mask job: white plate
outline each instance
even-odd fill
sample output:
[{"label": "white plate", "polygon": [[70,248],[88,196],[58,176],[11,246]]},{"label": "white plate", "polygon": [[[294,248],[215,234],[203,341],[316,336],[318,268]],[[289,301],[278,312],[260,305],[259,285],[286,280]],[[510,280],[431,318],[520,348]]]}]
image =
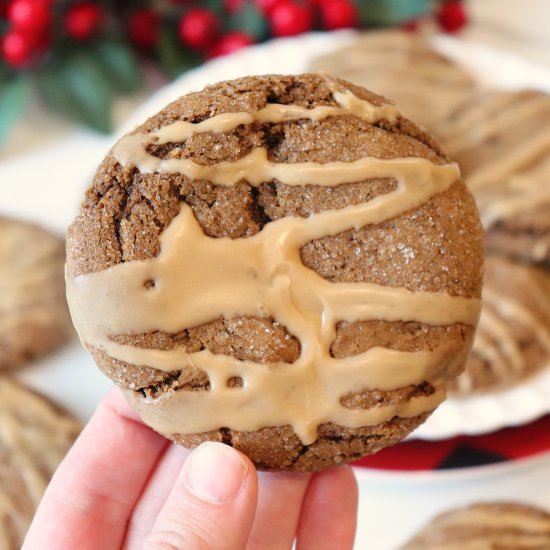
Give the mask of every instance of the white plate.
[{"label": "white plate", "polygon": [[[62,142],[34,155],[28,155],[0,164],[0,203],[2,211],[28,218],[63,232],[75,212],[91,171],[114,138],[98,138],[80,130]],[[134,126],[183,93],[200,89],[206,84],[247,74],[304,72],[311,58],[331,50],[350,41],[354,33],[347,31],[334,34],[313,34],[273,42],[245,49],[231,56],[214,60],[187,74],[156,93],[141,107],[124,127],[124,131]],[[426,439],[445,438],[459,434],[478,434],[529,421],[550,411],[550,375],[548,371],[509,391],[464,399],[448,399],[413,436]],[[84,419],[88,418],[99,399],[109,386],[109,382],[100,375],[89,356],[76,344],[20,373],[27,382],[55,398]],[[511,54],[442,36],[435,39],[436,48],[467,66],[483,84],[503,88],[534,87],[550,91],[550,76],[547,70]],[[45,173],[53,176],[44,178]]]}]

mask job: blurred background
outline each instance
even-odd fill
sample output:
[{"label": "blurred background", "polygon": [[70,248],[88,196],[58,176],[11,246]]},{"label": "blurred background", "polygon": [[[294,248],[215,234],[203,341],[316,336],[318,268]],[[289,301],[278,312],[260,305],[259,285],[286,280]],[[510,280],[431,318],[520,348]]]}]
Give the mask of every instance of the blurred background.
[{"label": "blurred background", "polygon": [[[84,1],[78,0],[0,0],[0,296],[0,382],[15,379],[24,390],[31,388],[84,423],[111,383],[101,375],[67,324],[63,295],[63,238],[96,167],[118,136],[181,94],[236,75],[327,69],[396,99],[406,114],[429,129],[457,161],[478,202],[487,234],[488,268],[482,321],[468,370],[448,400],[409,441],[356,464],[361,491],[357,548],[395,549],[439,511],[481,500],[515,500],[550,509],[550,249],[550,5],[548,0],[217,0]],[[14,443],[6,438],[4,426],[21,413],[0,401],[0,496],[13,494],[14,458]],[[41,447],[47,440],[35,436],[36,446],[24,450],[47,481],[51,471],[40,466]],[[11,520],[21,538],[36,504],[33,500]],[[45,429],[36,418],[28,421],[43,435]],[[59,453],[59,461],[74,434],[74,428]]]},{"label": "blurred background", "polygon": [[[114,1],[3,0],[0,4],[0,32],[3,38],[0,67],[0,159],[16,155],[70,131],[73,123],[80,123],[106,133],[118,126],[141,101],[166,82],[209,59],[273,37],[290,36],[316,30],[334,30],[344,28],[372,29],[397,26],[413,32],[429,29],[455,34],[462,39],[504,48],[550,66],[550,34],[545,23],[549,4],[543,0],[529,0],[520,3],[514,0],[435,1],[431,0],[309,0],[302,2],[287,0],[215,0],[194,3],[188,0]],[[44,132],[25,132],[28,124]]]}]

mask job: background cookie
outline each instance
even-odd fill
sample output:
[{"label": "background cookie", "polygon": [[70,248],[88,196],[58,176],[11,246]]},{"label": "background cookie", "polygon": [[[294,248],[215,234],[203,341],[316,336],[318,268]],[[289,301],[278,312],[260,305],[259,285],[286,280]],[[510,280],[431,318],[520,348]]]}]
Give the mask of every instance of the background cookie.
[{"label": "background cookie", "polygon": [[4,550],[19,550],[28,527],[50,478],[80,431],[80,424],[66,412],[43,397],[17,383],[11,377],[1,376],[0,382],[0,547]]},{"label": "background cookie", "polygon": [[419,34],[393,30],[364,33],[349,45],[336,51],[313,60],[310,70],[315,71],[326,70],[335,75],[357,83],[386,96],[396,102],[403,114],[432,131],[460,104],[469,98],[473,92],[475,85],[473,79],[465,70],[448,58],[433,49],[426,38]]},{"label": "background cookie", "polygon": [[473,548],[481,550],[501,549],[520,550],[550,548],[550,514],[544,510],[524,504],[508,502],[481,503],[449,511],[437,516],[400,550],[461,550],[467,548]]},{"label": "background cookie", "polygon": [[[309,470],[349,461],[395,442],[420,424],[443,397],[447,381],[462,369],[472,337],[481,285],[482,233],[474,202],[458,173],[430,137],[400,115],[383,98],[351,84],[318,75],[252,77],[219,84],[177,100],[117,144],[102,163],[68,236],[68,295],[75,324],[101,369],[126,391],[127,397],[149,425],[176,441],[190,447],[208,439],[226,442],[248,454],[259,468]],[[264,266],[279,254],[285,259],[266,275]],[[180,296],[182,281],[199,289]],[[243,266],[239,262],[250,255],[263,260]],[[305,362],[318,353],[315,370]],[[326,325],[320,326],[323,306]]]},{"label": "background cookie", "polygon": [[485,262],[485,274],[482,304],[482,311],[472,351],[465,370],[456,381],[451,382],[451,387],[462,393],[499,389],[518,382],[541,368],[549,365],[550,359],[550,274],[544,270],[520,264],[503,257],[488,255]]},{"label": "background cookie", "polygon": [[526,90],[515,92],[494,92],[461,105],[436,132],[450,156],[460,164],[463,176],[474,193],[479,207],[485,229],[488,249],[502,252],[527,261],[550,265],[550,135],[548,128],[550,121],[550,95],[543,92]]},{"label": "background cookie", "polygon": [[64,244],[61,239],[38,227],[19,221],[0,217],[0,370],[21,365],[52,350],[69,339],[73,331],[66,303],[64,279]]}]

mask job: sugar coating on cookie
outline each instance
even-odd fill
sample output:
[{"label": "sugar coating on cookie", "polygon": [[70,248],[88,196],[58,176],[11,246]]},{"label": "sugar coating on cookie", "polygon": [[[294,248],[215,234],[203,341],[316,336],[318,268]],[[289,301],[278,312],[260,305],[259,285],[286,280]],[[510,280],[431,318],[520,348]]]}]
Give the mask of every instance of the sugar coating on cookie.
[{"label": "sugar coating on cookie", "polygon": [[352,84],[323,75],[250,77],[222,83],[180,98],[117,143],[101,165],[68,236],[67,288],[72,317],[84,343],[92,352],[100,368],[118,384],[146,423],[173,440],[191,447],[205,440],[223,441],[247,453],[260,469],[312,470],[355,459],[401,439],[425,419],[445,397],[445,384],[462,370],[479,313],[483,248],[480,221],[472,198],[461,179],[457,166],[448,160],[430,137],[409,121],[387,100]]},{"label": "sugar coating on cookie", "polygon": [[66,453],[80,432],[81,426],[71,415],[46,398],[23,386],[7,376],[1,376],[0,381],[0,516],[2,520],[2,529],[0,529],[0,547],[4,550],[19,550],[32,519],[51,477]]},{"label": "sugar coating on cookie", "polygon": [[53,350],[65,342],[74,334],[65,298],[65,287],[63,278],[65,257],[64,243],[62,239],[37,226],[15,219],[0,217],[0,370],[20,366]]},{"label": "sugar coating on cookie", "polygon": [[437,516],[406,544],[399,550],[487,550],[500,549],[521,550],[550,548],[550,513],[537,507],[515,502],[495,502],[493,503],[478,503],[446,512]]},{"label": "sugar coating on cookie", "polygon": [[428,38],[421,34],[392,29],[393,30],[370,31],[359,34],[348,44],[336,50],[313,59],[310,66],[311,71],[325,70],[336,76],[352,81],[393,99],[399,106],[404,115],[425,126],[433,132],[446,117],[459,105],[472,97],[476,89],[476,84],[471,74],[456,62],[435,49]]}]

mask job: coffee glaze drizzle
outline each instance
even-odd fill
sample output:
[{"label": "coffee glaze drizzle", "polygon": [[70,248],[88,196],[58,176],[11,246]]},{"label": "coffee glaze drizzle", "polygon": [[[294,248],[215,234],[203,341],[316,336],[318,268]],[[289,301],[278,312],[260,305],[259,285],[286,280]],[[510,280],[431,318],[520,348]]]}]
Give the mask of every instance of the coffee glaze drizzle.
[{"label": "coffee glaze drizzle", "polygon": [[[145,172],[176,173],[226,186],[244,180],[254,187],[272,179],[288,185],[310,184],[331,186],[374,178],[393,178],[398,182],[396,190],[365,203],[319,213],[306,218],[287,217],[268,223],[258,234],[247,238],[210,238],[204,234],[189,206],[183,203],[179,214],[160,236],[161,250],[156,258],[119,264],[104,271],[78,276],[67,281],[69,302],[75,325],[83,342],[127,363],[173,372],[189,365],[206,373],[211,384],[208,391],[168,391],[153,399],[129,390],[125,395],[147,423],[163,434],[201,433],[224,426],[239,431],[254,431],[263,427],[290,425],[305,445],[316,441],[318,425],[329,422],[351,428],[382,423],[396,416],[413,417],[433,409],[445,398],[445,373],[455,372],[465,360],[466,350],[458,354],[443,346],[433,351],[404,352],[378,347],[351,357],[336,359],[329,354],[337,322],[365,320],[416,321],[434,325],[475,324],[479,314],[480,300],[441,293],[419,292],[367,283],[330,283],[301,263],[300,248],[310,241],[370,224],[379,224],[425,203],[461,178],[456,164],[436,165],[423,158],[383,159],[368,157],[352,162],[304,163],[285,164],[269,162],[266,149],[258,148],[236,161],[204,166],[187,159],[160,159],[147,152],[148,145],[183,141],[197,132],[228,132],[242,124],[356,115],[370,123],[385,119],[394,120],[400,115],[393,105],[377,106],[356,97],[349,91],[340,92],[331,84],[337,107],[325,106],[307,109],[291,105],[270,105],[254,113],[225,113],[196,124],[177,122],[150,133],[129,135],[121,139],[111,152],[121,165]],[[280,362],[265,365],[204,351],[189,354],[178,350],[143,349],[114,342],[110,337],[159,331],[174,333],[218,319],[246,316],[272,317],[301,342],[301,356],[292,364]],[[369,389],[391,390],[428,380],[436,389],[431,395],[415,397],[404,403],[361,409],[345,408],[340,401],[344,395]],[[236,376],[243,380],[243,387],[229,387],[228,380]],[[146,281],[154,281],[154,287],[146,287]]]}]

